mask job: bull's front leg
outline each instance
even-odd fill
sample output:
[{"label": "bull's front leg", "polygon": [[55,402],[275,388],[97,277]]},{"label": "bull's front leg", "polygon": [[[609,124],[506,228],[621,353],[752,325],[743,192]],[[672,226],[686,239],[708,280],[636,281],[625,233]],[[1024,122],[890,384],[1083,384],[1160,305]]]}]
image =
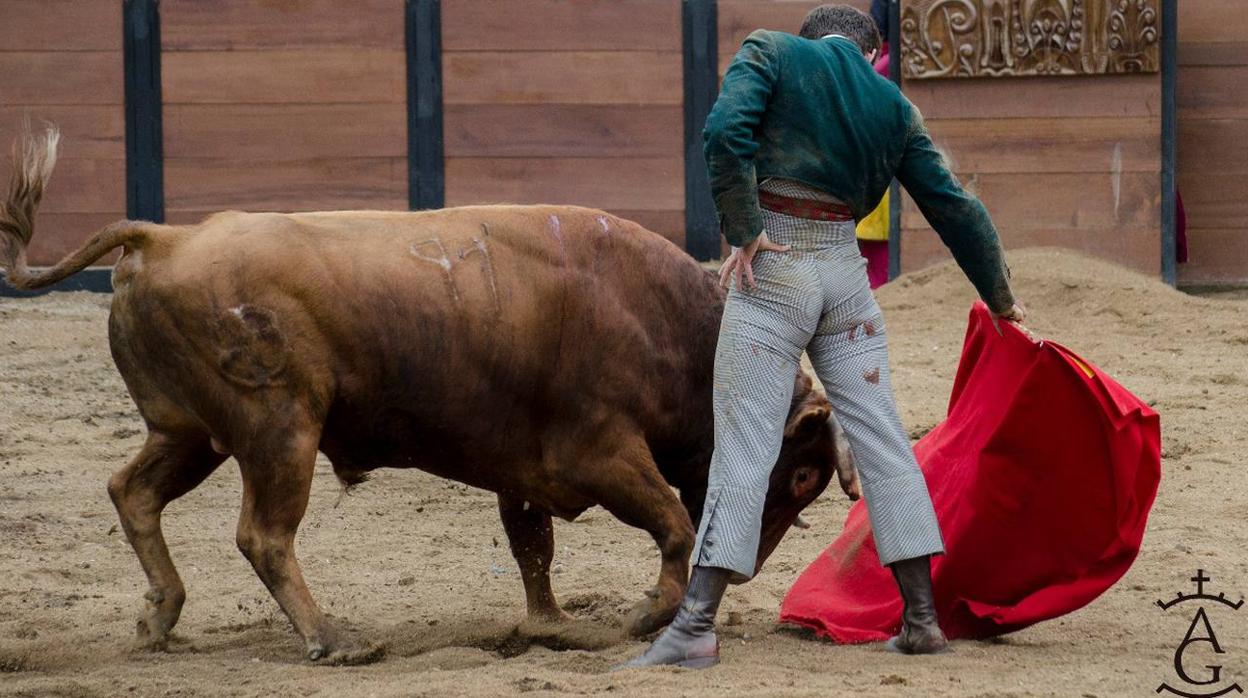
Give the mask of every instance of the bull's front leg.
[{"label": "bull's front leg", "polygon": [[535,509],[522,499],[500,494],[498,498],[500,517],[513,554],[518,564],[524,584],[529,619],[541,622],[556,622],[570,619],[568,615],[559,607],[553,593],[549,574],[554,550],[552,518],[548,513]]},{"label": "bull's front leg", "polygon": [[[689,574],[689,560],[694,540],[694,530],[689,514],[662,476],[644,439],[627,426],[615,431],[604,430],[604,438],[594,447],[582,451],[568,474],[568,480],[623,522],[649,532],[658,546],[662,559],[657,585],[629,613],[624,622],[626,632],[632,636],[644,636],[667,625],[675,615],[684,594]],[[599,446],[611,455],[603,459]]]}]

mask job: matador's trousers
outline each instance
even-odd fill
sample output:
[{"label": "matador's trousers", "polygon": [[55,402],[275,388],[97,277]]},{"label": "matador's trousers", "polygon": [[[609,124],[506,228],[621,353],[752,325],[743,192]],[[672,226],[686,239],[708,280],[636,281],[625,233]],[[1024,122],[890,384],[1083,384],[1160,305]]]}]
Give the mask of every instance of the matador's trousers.
[{"label": "matador's trousers", "polygon": [[715,448],[710,469],[707,495],[692,558],[693,565],[732,569],[736,581],[753,577],[760,536],[761,518],[771,471],[777,460],[802,352],[807,351],[849,440],[855,457],[881,563],[886,565],[899,560],[943,552],[942,538],[926,485],[896,410],[890,379],[884,322],[868,283],[866,265],[857,248],[853,223],[806,220],[764,210],[765,227],[772,241],[792,246],[788,253],[759,252],[752,263],[758,288],[730,290],[722,321],[714,369]]}]

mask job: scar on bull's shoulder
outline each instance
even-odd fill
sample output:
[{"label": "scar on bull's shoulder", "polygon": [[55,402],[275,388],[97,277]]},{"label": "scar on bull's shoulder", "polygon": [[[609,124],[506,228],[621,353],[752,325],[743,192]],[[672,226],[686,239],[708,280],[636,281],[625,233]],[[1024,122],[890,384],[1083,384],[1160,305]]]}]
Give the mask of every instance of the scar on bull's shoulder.
[{"label": "scar on bull's shoulder", "polygon": [[219,316],[216,326],[219,350],[218,361],[219,368],[226,379],[241,386],[255,388],[283,384],[289,354],[289,346],[276,321],[274,314],[267,309],[257,306],[242,304],[228,310]]}]

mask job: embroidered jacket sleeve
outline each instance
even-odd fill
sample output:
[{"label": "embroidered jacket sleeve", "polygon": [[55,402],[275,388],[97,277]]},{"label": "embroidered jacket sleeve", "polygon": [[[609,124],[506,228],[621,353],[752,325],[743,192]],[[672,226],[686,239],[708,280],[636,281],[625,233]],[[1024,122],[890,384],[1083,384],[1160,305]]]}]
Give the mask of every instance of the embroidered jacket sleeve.
[{"label": "embroidered jacket sleeve", "polygon": [[762,214],[759,206],[754,156],[759,148],[756,134],[765,112],[779,71],[778,58],[774,44],[767,33],[759,31],[749,36],[727,69],[718,98],[706,121],[703,137],[711,189],[719,215],[721,231],[732,246],[743,246],[756,238],[763,230]]},{"label": "embroidered jacket sleeve", "polygon": [[1008,280],[1009,276],[997,231],[985,207],[976,197],[965,191],[946,165],[943,157],[931,140],[918,109],[912,107],[905,149],[896,177],[915,201],[923,215],[951,252],[954,258],[990,309],[999,312],[1007,311],[1015,303]]}]

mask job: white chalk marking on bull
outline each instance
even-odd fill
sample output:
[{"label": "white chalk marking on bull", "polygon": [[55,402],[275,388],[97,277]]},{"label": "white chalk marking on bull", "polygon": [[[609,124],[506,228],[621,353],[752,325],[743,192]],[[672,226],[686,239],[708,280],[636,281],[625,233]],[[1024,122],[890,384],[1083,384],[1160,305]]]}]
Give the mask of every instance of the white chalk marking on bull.
[{"label": "white chalk marking on bull", "polygon": [[[457,287],[451,274],[452,262],[447,254],[446,249],[439,237],[435,236],[427,240],[412,243],[409,249],[410,253],[417,258],[437,265],[442,268],[448,286],[454,300],[458,303],[460,299]],[[420,252],[420,248],[431,244],[437,248],[439,256],[428,256]]]},{"label": "white chalk marking on bull", "polygon": [[561,221],[557,215],[551,214],[549,221],[551,234],[555,239],[559,248],[561,256],[566,258],[566,251],[564,239],[562,232]]},{"label": "white chalk marking on bull", "polygon": [[[501,300],[499,296],[495,269],[493,265],[492,258],[487,245],[482,239],[474,237],[473,240],[475,251],[480,252],[483,258],[483,270],[489,283],[494,306],[497,311],[501,311]],[[466,254],[472,254],[473,250],[469,250]],[[461,259],[463,255],[461,252]]]}]

